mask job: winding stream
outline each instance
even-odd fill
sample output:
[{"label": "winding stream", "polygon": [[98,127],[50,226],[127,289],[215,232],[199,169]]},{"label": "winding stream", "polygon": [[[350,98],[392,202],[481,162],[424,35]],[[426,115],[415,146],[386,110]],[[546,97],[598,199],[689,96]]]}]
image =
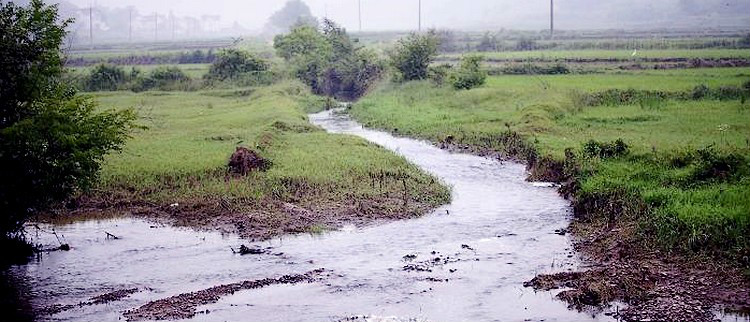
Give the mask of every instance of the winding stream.
[{"label": "winding stream", "polygon": [[[554,187],[526,182],[524,165],[463,154],[446,152],[428,143],[363,128],[346,116],[330,110],[309,116],[310,121],[332,132],[356,135],[395,151],[453,187],[453,202],[419,219],[399,221],[361,228],[349,227],[322,235],[288,236],[257,244],[273,248],[272,254],[238,256],[231,253],[228,248],[244,242],[239,238],[206,232],[159,226],[132,218],[81,222],[54,228],[74,247],[70,252],[53,252],[27,265],[12,267],[7,276],[23,302],[36,309],[55,304],[74,304],[108,291],[135,287],[145,289],[120,301],[77,308],[37,319],[53,321],[116,321],[122,317],[122,311],[138,307],[149,301],[226,283],[304,272],[322,267],[334,273],[324,281],[307,284],[271,286],[262,289],[242,291],[222,298],[217,303],[200,307],[194,320],[207,321],[244,320],[281,321],[334,321],[342,318],[367,316],[374,321],[426,320],[431,321],[591,321],[612,319],[604,314],[595,315],[569,310],[549,292],[536,292],[521,285],[538,273],[574,269],[578,264],[567,237],[555,234],[555,230],[565,228],[570,214],[569,203],[558,195]],[[124,237],[118,240],[106,239],[105,231]]]}]

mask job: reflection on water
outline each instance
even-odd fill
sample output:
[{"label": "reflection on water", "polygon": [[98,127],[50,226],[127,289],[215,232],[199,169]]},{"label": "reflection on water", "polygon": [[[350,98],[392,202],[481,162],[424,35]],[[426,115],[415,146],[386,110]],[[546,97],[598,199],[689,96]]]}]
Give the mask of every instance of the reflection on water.
[{"label": "reflection on water", "polygon": [[[211,312],[195,316],[200,321],[248,320],[279,321],[329,321],[352,316],[374,316],[381,320],[413,318],[434,321],[478,320],[524,321],[583,321],[612,319],[602,314],[594,316],[569,310],[549,292],[536,293],[521,284],[538,273],[573,269],[579,263],[571,253],[568,239],[553,232],[567,226],[570,208],[553,187],[525,182],[525,170],[522,165],[463,154],[448,153],[424,142],[392,136],[386,133],[364,129],[346,116],[327,111],[310,116],[310,121],[332,132],[356,135],[395,151],[453,187],[453,202],[422,218],[362,228],[350,228],[322,235],[287,236],[258,244],[275,248],[269,254],[238,256],[228,249],[243,242],[236,237],[169,227],[158,227],[136,219],[115,219],[76,223],[55,228],[73,247],[72,251],[46,254],[41,260],[11,269],[10,274],[29,296],[27,302],[37,309],[53,304],[75,304],[111,290],[137,287],[142,290],[121,301],[78,308],[40,319],[62,321],[82,320],[117,321],[123,310],[135,308],[149,301],[220,284],[304,272],[321,267],[333,271],[332,276],[325,281],[311,284],[283,285],[239,292],[197,310]],[[106,238],[105,231],[121,237],[116,240]]]}]

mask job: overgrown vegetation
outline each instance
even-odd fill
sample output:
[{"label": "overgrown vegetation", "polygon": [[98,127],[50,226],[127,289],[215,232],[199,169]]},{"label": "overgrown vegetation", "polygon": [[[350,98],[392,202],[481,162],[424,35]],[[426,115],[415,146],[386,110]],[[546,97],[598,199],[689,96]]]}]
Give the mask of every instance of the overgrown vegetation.
[{"label": "overgrown vegetation", "polygon": [[352,114],[367,126],[398,130],[399,134],[462,146],[466,145],[478,152],[494,150],[529,163],[532,178],[565,181],[565,192],[575,196],[577,214],[603,220],[638,222],[637,240],[650,246],[676,252],[713,255],[747,266],[750,230],[750,143],[750,109],[747,105],[747,74],[735,69],[680,70],[587,75],[527,75],[489,77],[485,86],[471,91],[457,91],[423,82],[395,83],[385,84],[353,106]]},{"label": "overgrown vegetation", "polygon": [[[449,200],[449,191],[436,180],[402,158],[362,139],[348,136],[330,134],[308,123],[305,113],[323,110],[324,99],[312,95],[303,83],[286,81],[274,85],[233,91],[231,96],[226,89],[161,94],[118,92],[97,96],[102,103],[123,108],[136,105],[143,115],[141,121],[153,130],[137,132],[121,154],[108,157],[97,192],[82,196],[81,202],[98,210],[113,204],[139,205],[145,202],[160,205],[178,204],[179,216],[172,217],[157,211],[147,214],[165,216],[179,224],[203,227],[236,228],[233,232],[249,238],[264,238],[283,233],[305,232],[315,227],[332,227],[344,221],[357,221],[383,217],[403,218],[418,215]],[[247,147],[271,163],[265,171],[254,171],[243,177],[228,176],[227,161],[237,145]],[[299,217],[285,209],[291,204],[305,212],[321,212],[315,221]],[[238,220],[244,228],[235,225],[233,220]],[[216,225],[223,222],[231,223],[224,226]]]},{"label": "overgrown vegetation", "polygon": [[252,80],[257,84],[262,84],[264,79],[270,80],[269,63],[262,59],[248,52],[235,49],[228,49],[219,53],[216,60],[210,67],[209,72],[203,77],[208,80],[229,81],[236,81],[241,79],[245,81]]},{"label": "overgrown vegetation", "polygon": [[[134,124],[135,113],[128,109],[104,112],[96,111],[97,104],[88,97],[77,95],[74,89],[61,81],[63,70],[61,49],[69,20],[60,22],[56,6],[49,6],[38,0],[33,0],[26,8],[7,2],[0,5],[0,47],[2,51],[0,69],[0,96],[2,100],[0,108],[0,206],[2,213],[0,220],[0,243],[17,247],[18,243],[10,240],[23,238],[22,226],[29,216],[66,199],[74,193],[91,186],[99,173],[100,165],[106,154],[120,149]],[[117,70],[104,66],[95,73],[104,77],[102,85],[114,86],[123,75]],[[7,248],[8,253],[14,253],[18,248]]]},{"label": "overgrown vegetation", "polygon": [[433,31],[423,34],[413,33],[406,37],[398,40],[395,46],[389,53],[389,62],[395,72],[394,79],[397,81],[405,81],[422,80],[428,78],[428,70],[430,65],[436,57],[439,43],[437,35]]},{"label": "overgrown vegetation", "polygon": [[453,87],[458,90],[462,89],[467,90],[483,85],[485,83],[487,76],[487,72],[481,65],[483,58],[482,56],[472,55],[468,55],[462,59],[460,66],[450,74],[450,81]]},{"label": "overgrown vegetation", "polygon": [[312,88],[313,92],[317,94],[327,95],[347,100],[351,100],[361,97],[380,77],[384,67],[374,52],[359,45],[349,37],[345,30],[337,25],[332,21],[325,19],[320,30],[311,26],[303,25],[295,28],[288,34],[275,36],[274,45],[278,56],[283,57],[291,67],[291,72],[299,79]]}]

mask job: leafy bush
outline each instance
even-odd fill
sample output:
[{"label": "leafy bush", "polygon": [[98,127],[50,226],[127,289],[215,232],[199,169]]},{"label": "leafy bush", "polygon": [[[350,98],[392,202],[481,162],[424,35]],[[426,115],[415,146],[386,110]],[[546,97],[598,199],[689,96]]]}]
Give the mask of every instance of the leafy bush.
[{"label": "leafy bush", "polygon": [[177,89],[178,85],[186,83],[190,81],[190,79],[179,67],[173,66],[166,67],[166,65],[153,70],[145,77],[138,77],[132,86],[132,90],[136,92],[144,91],[152,89],[169,90]]},{"label": "leafy bush", "polygon": [[99,64],[91,69],[85,81],[84,88],[87,91],[113,91],[118,89],[126,83],[126,75],[124,69],[118,66],[106,64]]},{"label": "leafy bush", "polygon": [[394,49],[389,52],[389,59],[390,65],[397,71],[396,80],[401,81],[409,81],[426,79],[428,75],[428,68],[437,54],[438,42],[438,38],[434,32],[423,34],[413,33],[406,37],[399,40]]},{"label": "leafy bush", "polygon": [[[0,5],[0,28],[3,32],[0,47],[3,62],[0,66],[0,93],[3,98],[0,102],[0,206],[2,210],[0,217],[0,241],[21,238],[19,231],[28,216],[67,198],[76,191],[89,187],[96,178],[103,157],[110,151],[119,149],[127,138],[135,118],[132,110],[96,112],[96,105],[93,100],[77,95],[71,86],[60,81],[63,73],[62,53],[61,48],[66,35],[65,29],[70,20],[60,21],[56,6],[47,6],[40,0],[32,0],[27,7],[21,7],[11,2]],[[3,248],[10,252],[14,250]]]},{"label": "leafy bush", "polygon": [[614,158],[626,155],[629,153],[629,148],[627,144],[621,139],[617,139],[616,141],[608,143],[591,140],[584,144],[583,148],[583,152],[585,156],[590,157],[594,157],[604,159]]},{"label": "leafy bush", "polygon": [[564,64],[560,63],[550,66],[541,66],[536,64],[530,63],[526,63],[521,65],[512,65],[504,67],[500,69],[499,74],[516,75],[555,75],[568,74],[572,71]]},{"label": "leafy bush", "polygon": [[452,67],[450,64],[441,64],[436,66],[430,66],[428,69],[428,77],[435,85],[442,86],[447,80]]},{"label": "leafy bush", "polygon": [[235,49],[228,49],[218,53],[217,58],[211,66],[205,78],[213,80],[232,80],[247,76],[248,74],[257,75],[268,71],[269,65],[266,61],[247,52]]},{"label": "leafy bush", "polygon": [[294,75],[312,88],[314,93],[332,96],[348,100],[355,99],[363,95],[382,74],[383,66],[374,52],[357,45],[347,34],[345,30],[326,18],[320,31],[309,26],[300,26],[294,29],[288,34],[275,36],[274,44],[277,54],[289,62]]},{"label": "leafy bush", "polygon": [[455,89],[471,89],[482,85],[486,82],[487,72],[481,65],[483,58],[482,56],[474,55],[469,55],[462,58],[461,66],[450,74],[450,82]]}]

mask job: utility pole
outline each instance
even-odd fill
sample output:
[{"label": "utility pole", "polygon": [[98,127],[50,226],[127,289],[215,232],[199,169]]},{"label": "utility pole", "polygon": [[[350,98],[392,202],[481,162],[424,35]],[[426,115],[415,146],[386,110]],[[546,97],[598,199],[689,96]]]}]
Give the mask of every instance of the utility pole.
[{"label": "utility pole", "polygon": [[154,27],[155,25],[154,32],[154,42],[157,42],[158,40],[158,12],[154,12]]},{"label": "utility pole", "polygon": [[170,14],[171,32],[171,40],[174,41],[175,33],[175,17],[172,11],[170,9]]},{"label": "utility pole", "polygon": [[421,32],[421,0],[419,0],[418,3],[419,3],[418,14],[418,31]]},{"label": "utility pole", "polygon": [[89,9],[89,26],[90,46],[92,50],[93,48],[93,4]]},{"label": "utility pole", "polygon": [[129,26],[128,41],[129,43],[132,42],[132,20],[133,6],[129,7]]},{"label": "utility pole", "polygon": [[554,36],[554,0],[550,0],[550,38],[553,38]]},{"label": "utility pole", "polygon": [[361,34],[362,30],[362,19],[361,4],[361,0],[358,0],[358,8],[359,26],[359,31]]}]

